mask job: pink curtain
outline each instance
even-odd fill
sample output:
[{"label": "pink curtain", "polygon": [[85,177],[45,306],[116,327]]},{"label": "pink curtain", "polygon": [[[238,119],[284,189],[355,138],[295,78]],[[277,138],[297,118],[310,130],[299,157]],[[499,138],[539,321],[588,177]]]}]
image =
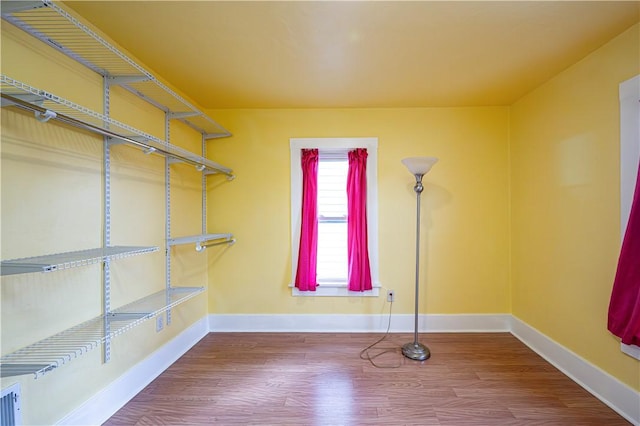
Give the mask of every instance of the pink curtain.
[{"label": "pink curtain", "polygon": [[608,329],[615,335],[621,338],[622,343],[640,346],[640,166],[639,166],[634,197],[627,227],[623,241],[609,306],[608,319]]},{"label": "pink curtain", "polygon": [[366,175],[367,149],[355,149],[348,153],[349,168],[347,177],[348,229],[348,291],[364,291],[372,289],[369,258],[368,253],[367,220],[366,204],[367,198]]},{"label": "pink curtain", "polygon": [[303,194],[302,195],[301,226],[300,245],[299,249],[297,271],[295,279],[295,287],[302,291],[315,291],[317,286],[317,254],[318,232],[317,209],[317,191],[318,149],[303,149],[301,155],[302,177]]}]

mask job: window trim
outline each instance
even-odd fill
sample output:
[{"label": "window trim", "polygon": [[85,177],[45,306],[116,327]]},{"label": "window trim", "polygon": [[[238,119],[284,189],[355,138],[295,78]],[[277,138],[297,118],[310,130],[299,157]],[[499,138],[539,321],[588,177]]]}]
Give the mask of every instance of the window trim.
[{"label": "window trim", "polygon": [[[620,114],[620,196],[621,203],[620,216],[620,238],[623,242],[633,200],[640,157],[640,135],[637,131],[640,127],[640,74],[619,84]],[[640,361],[640,346],[620,344],[622,352]]]},{"label": "window trim", "polygon": [[[337,296],[356,297],[379,296],[380,283],[379,278],[378,235],[378,199],[377,158],[378,138],[374,137],[365,138],[290,138],[291,206],[291,281],[289,285],[292,291],[292,296]],[[302,192],[302,172],[300,162],[301,149],[312,149],[314,148],[321,150],[366,148],[368,153],[367,170],[367,212],[369,257],[373,290],[363,292],[353,292],[348,290],[346,284],[338,283],[323,283],[314,291],[299,291],[294,284],[297,266],[300,235]]]},{"label": "window trim", "polygon": [[638,117],[640,116],[640,75],[639,75],[620,84],[619,90],[620,104],[620,142],[621,146],[620,153],[621,193],[621,241],[625,233],[635,189],[638,164],[640,157],[640,136],[638,132],[640,122]]}]

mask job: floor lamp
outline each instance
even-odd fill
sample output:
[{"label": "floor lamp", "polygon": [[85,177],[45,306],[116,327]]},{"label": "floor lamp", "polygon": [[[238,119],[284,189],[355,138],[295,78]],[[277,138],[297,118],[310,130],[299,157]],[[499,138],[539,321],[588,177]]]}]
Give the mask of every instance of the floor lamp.
[{"label": "floor lamp", "polygon": [[429,349],[418,341],[418,323],[419,293],[419,262],[420,232],[420,208],[421,194],[423,190],[422,180],[423,176],[427,173],[438,160],[436,157],[414,157],[402,159],[402,162],[415,177],[416,181],[414,188],[416,195],[417,206],[416,227],[416,241],[415,298],[415,318],[414,341],[407,343],[402,346],[402,352],[404,356],[411,359],[420,361],[428,359],[430,355]]}]

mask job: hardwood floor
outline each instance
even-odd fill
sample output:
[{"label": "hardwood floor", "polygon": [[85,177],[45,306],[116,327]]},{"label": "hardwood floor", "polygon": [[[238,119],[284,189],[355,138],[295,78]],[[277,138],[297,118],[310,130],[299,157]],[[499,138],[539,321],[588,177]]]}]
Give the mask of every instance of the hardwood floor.
[{"label": "hardwood floor", "polygon": [[379,339],[382,334],[258,333],[210,333],[112,417],[105,425],[468,425],[629,425],[624,419],[545,361],[508,333],[450,333],[421,335],[420,340],[431,349],[431,358],[423,362],[411,361],[400,354],[401,345],[414,339],[408,334],[392,334],[368,352],[376,366],[360,355],[362,350]]}]

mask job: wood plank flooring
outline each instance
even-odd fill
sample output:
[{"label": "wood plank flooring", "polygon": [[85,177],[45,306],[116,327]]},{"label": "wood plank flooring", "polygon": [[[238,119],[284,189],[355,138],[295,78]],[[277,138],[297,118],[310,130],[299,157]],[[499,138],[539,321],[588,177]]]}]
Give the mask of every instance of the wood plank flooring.
[{"label": "wood plank flooring", "polygon": [[210,333],[112,417],[105,425],[478,425],[629,425],[627,421],[553,367],[508,333],[443,333],[421,335],[419,340],[431,349],[431,358],[423,362],[411,361],[400,354],[401,345],[414,339],[410,334],[392,334],[367,352],[374,362],[361,357],[361,351],[381,338],[380,334],[267,333]]}]

